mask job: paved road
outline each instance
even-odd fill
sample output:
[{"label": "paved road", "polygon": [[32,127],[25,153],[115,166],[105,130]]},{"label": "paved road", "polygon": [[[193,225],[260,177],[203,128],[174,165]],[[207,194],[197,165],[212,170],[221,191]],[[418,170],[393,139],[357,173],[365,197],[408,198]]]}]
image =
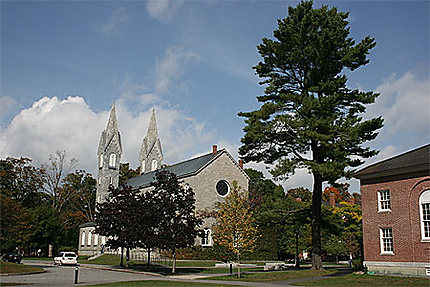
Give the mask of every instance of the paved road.
[{"label": "paved road", "polygon": [[160,279],[158,277],[140,274],[111,271],[82,267],[84,266],[79,267],[79,285],[74,285],[74,274],[75,266],[55,266],[51,263],[38,261],[24,261],[22,262],[28,265],[39,266],[47,271],[44,273],[27,275],[11,276],[0,276],[0,282],[5,283],[32,283],[32,286],[76,286],[96,284],[126,281],[156,279]]}]

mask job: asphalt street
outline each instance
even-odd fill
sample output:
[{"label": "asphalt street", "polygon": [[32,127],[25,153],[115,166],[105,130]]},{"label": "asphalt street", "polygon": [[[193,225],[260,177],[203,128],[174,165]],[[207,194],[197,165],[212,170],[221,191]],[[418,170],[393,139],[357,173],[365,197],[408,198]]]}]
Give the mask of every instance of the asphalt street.
[{"label": "asphalt street", "polygon": [[90,268],[80,266],[78,276],[78,284],[74,284],[74,278],[75,266],[54,266],[52,262],[30,261],[24,261],[22,262],[28,265],[39,266],[47,271],[45,273],[25,275],[3,276],[0,277],[0,282],[5,283],[32,283],[32,286],[82,286],[96,284],[126,281],[156,279],[160,279],[158,277],[140,274],[119,272],[113,271]]}]

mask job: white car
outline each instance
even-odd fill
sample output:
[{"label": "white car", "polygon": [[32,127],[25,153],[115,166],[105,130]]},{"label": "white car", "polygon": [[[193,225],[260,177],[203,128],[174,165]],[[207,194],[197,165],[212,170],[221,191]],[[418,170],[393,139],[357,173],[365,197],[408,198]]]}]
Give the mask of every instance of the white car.
[{"label": "white car", "polygon": [[60,252],[58,256],[54,258],[54,264],[65,265],[77,265],[77,260],[78,256],[73,252]]}]

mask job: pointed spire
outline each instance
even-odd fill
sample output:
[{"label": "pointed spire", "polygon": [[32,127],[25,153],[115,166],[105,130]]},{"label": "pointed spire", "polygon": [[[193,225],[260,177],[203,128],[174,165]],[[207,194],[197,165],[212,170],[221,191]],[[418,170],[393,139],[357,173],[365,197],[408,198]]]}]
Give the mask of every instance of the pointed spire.
[{"label": "pointed spire", "polygon": [[118,129],[117,119],[115,107],[115,102],[113,102],[112,107],[109,118],[108,123],[106,129],[106,131],[117,131]]},{"label": "pointed spire", "polygon": [[141,171],[142,173],[153,170],[160,166],[163,159],[163,156],[161,147],[161,143],[158,136],[158,132],[155,113],[155,108],[153,108],[148,128],[147,133],[143,140],[139,156],[139,160],[141,164]]},{"label": "pointed spire", "polygon": [[147,143],[151,143],[157,140],[158,138],[158,132],[156,120],[155,111],[155,107],[153,107],[149,125],[148,128],[146,137],[149,142]]}]

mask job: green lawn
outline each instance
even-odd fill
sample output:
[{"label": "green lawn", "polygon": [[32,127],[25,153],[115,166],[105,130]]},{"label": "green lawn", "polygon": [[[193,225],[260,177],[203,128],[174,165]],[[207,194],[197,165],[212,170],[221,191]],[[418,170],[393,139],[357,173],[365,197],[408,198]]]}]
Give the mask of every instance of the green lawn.
[{"label": "green lawn", "polygon": [[27,285],[32,285],[32,283],[1,283],[0,281],[0,286],[16,286],[20,285],[18,286]]},{"label": "green lawn", "polygon": [[135,281],[123,282],[104,284],[94,285],[90,285],[88,286],[93,286],[122,287],[132,287],[136,286],[153,287],[168,287],[172,286],[177,287],[198,286],[211,287],[217,287],[238,286],[236,285],[229,285],[217,284],[205,283],[207,284],[199,283],[186,282],[170,281],[165,281],[150,280],[146,281]]},{"label": "green lawn", "polygon": [[[334,274],[338,270],[313,270],[307,269],[309,270],[280,271],[276,271],[256,273],[248,273],[242,274],[241,278],[237,278],[237,275],[220,276],[214,277],[205,278],[205,279],[214,280],[242,281],[256,282],[279,281],[294,279],[302,278],[315,277],[320,276]],[[247,271],[242,269],[240,270]]]},{"label": "green lawn", "polygon": [[43,269],[38,267],[25,265],[23,264],[19,264],[7,262],[0,261],[0,273],[18,273],[33,272],[42,271]]},{"label": "green lawn", "polygon": [[364,275],[351,274],[341,277],[331,278],[320,280],[297,283],[291,285],[302,286],[349,286],[353,287],[358,286],[382,286],[380,287],[386,286],[395,287],[400,286],[429,287],[430,285],[430,278],[403,277],[397,276]]}]

